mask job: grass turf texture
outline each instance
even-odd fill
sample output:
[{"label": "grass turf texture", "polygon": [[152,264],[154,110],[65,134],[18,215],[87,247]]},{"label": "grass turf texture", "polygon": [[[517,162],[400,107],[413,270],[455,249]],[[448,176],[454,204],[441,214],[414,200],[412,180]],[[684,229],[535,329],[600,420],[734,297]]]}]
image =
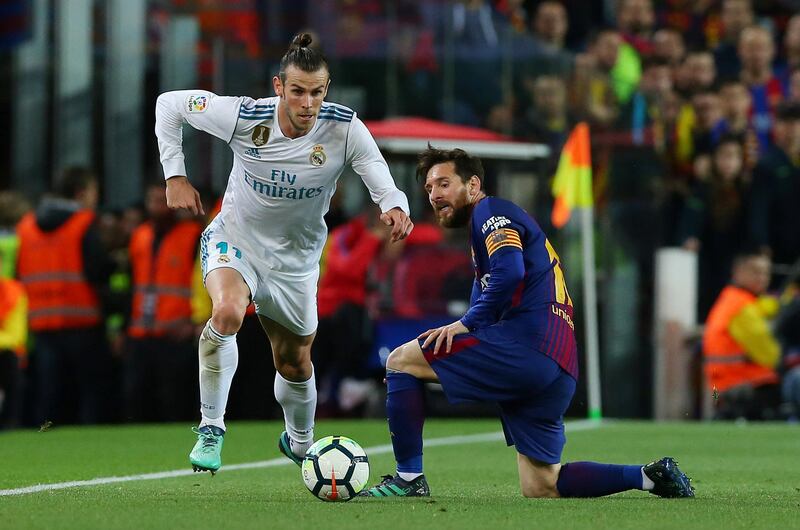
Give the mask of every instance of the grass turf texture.
[{"label": "grass turf texture", "polygon": [[[304,488],[297,466],[289,464],[261,469],[225,471],[225,465],[280,458],[275,445],[282,423],[231,423],[223,454],[223,467],[214,478],[207,473],[166,479],[137,481],[0,497],[0,528],[283,528],[287,529],[350,528],[559,528],[799,528],[800,522],[800,477],[796,470],[800,428],[781,424],[668,424],[613,422],[592,430],[569,433],[563,461],[588,460],[621,463],[642,463],[666,455],[676,456],[685,472],[695,479],[696,499],[663,500],[643,492],[630,492],[599,499],[524,500],[518,490],[515,453],[498,441],[426,448],[426,473],[434,495],[429,499],[356,500],[348,503],[322,503]],[[183,469],[188,467],[187,455],[195,440],[187,424],[80,428],[55,428],[45,432],[20,431],[0,434],[0,446],[6,461],[0,474],[0,490],[40,484]],[[350,436],[367,448],[388,443],[386,424],[380,421],[335,422],[320,421],[316,435],[339,434]],[[458,421],[433,420],[426,424],[426,438],[497,431],[500,425],[494,420]],[[391,454],[370,455],[371,484],[393,469]]]}]

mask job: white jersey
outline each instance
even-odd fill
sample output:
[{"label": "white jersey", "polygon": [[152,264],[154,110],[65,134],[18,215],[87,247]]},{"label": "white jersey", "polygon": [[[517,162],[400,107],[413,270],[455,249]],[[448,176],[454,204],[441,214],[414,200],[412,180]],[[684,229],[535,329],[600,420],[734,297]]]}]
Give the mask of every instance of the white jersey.
[{"label": "white jersey", "polygon": [[258,99],[222,96],[200,90],[167,92],[159,96],[156,106],[156,132],[165,178],[186,174],[182,149],[182,126],[184,122],[228,142],[234,157],[221,211],[214,222],[222,225],[226,232],[242,239],[267,267],[277,271],[302,273],[312,271],[317,267],[328,232],[323,217],[327,211],[339,177],[346,166],[350,165],[366,184],[372,199],[384,213],[397,206],[409,214],[407,197],[395,185],[387,165],[367,128],[351,109],[337,104],[323,103],[313,128],[305,135],[294,139],[285,137],[278,123],[279,96]]}]

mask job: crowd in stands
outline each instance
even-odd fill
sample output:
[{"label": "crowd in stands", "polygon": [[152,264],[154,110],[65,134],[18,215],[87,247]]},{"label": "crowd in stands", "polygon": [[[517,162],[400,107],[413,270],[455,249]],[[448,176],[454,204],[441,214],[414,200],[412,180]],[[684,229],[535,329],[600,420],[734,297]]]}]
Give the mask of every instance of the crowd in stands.
[{"label": "crowd in stands", "polygon": [[[800,403],[800,306],[796,292],[800,247],[800,22],[791,0],[618,0],[399,2],[396,39],[390,45],[382,3],[353,1],[329,28],[320,28],[321,42],[351,84],[366,60],[382,64],[390,46],[404,58],[402,111],[442,117],[551,146],[551,170],[571,128],[579,121],[588,122],[592,131],[595,203],[604,226],[597,228],[610,262],[631,264],[636,269],[635,328],[650,326],[653,255],[657,246],[680,246],[699,255],[698,319],[708,320],[704,342],[706,385],[720,401],[719,417],[763,417],[764,407]],[[148,187],[145,205],[113,213],[97,212],[97,184],[91,171],[74,169],[61,175],[51,194],[32,209],[11,191],[0,195],[0,426],[78,422],[176,420],[196,417],[196,338],[210,311],[199,276],[196,249],[205,220],[185,218],[167,209],[162,184]],[[319,287],[319,334],[314,352],[324,414],[352,414],[375,389],[381,371],[369,369],[374,318],[393,313],[410,318],[459,311],[446,305],[463,297],[464,285],[447,264],[470,265],[455,258],[438,261],[426,252],[448,246],[437,226],[419,223],[408,242],[392,246],[372,210],[347,220],[335,208],[327,217],[331,231]],[[229,406],[232,416],[267,417],[277,412],[264,381],[272,381],[268,345],[251,310],[240,333],[240,368]],[[433,294],[408,273],[424,265],[446,285]],[[457,78],[452,100],[442,95],[444,61],[453,61]],[[370,92],[363,115],[380,117],[382,108]],[[434,300],[430,306],[407,304],[414,289]],[[59,276],[46,272],[57,250],[64,259]],[[651,351],[644,339],[633,348]],[[753,400],[768,404],[751,411]],[[68,302],[52,293],[69,292]],[[797,408],[783,414],[797,417]]]},{"label": "crowd in stands", "polygon": [[[720,417],[759,417],[761,410],[774,410],[782,400],[790,410],[784,414],[797,416],[797,381],[790,375],[800,346],[790,329],[798,324],[795,288],[800,261],[800,223],[797,215],[800,198],[800,16],[790,2],[758,2],[749,0],[685,1],[625,0],[604,3],[607,25],[593,27],[580,41],[567,42],[574,2],[543,1],[538,3],[501,2],[499,11],[509,14],[506,24],[525,19],[515,27],[539,46],[533,60],[520,61],[513,92],[488,112],[484,125],[519,138],[546,143],[557,153],[577,121],[591,124],[595,178],[594,190],[600,216],[609,220],[606,235],[620,242],[617,250],[638,269],[640,307],[649,315],[653,249],[657,246],[680,246],[699,255],[699,321],[709,319],[704,342],[706,385],[718,399]],[[766,270],[766,282],[742,280],[757,265]],[[775,294],[781,302],[761,304],[759,296]],[[782,378],[784,387],[783,398],[777,389]],[[734,356],[720,361],[718,354]]]}]

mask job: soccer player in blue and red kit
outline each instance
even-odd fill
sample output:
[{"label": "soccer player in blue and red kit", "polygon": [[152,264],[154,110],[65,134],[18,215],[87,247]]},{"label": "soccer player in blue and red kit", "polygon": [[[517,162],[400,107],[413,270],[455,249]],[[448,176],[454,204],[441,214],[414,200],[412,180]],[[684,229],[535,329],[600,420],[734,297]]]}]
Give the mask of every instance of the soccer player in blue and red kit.
[{"label": "soccer player in blue and red kit", "polygon": [[588,462],[559,463],[565,442],[563,418],[575,391],[578,368],[572,304],[558,255],[538,225],[524,210],[509,201],[486,195],[482,189],[483,169],[480,160],[459,149],[441,150],[430,147],[419,155],[417,178],[422,179],[439,224],[448,228],[468,227],[476,276],[468,312],[456,322],[427,332],[394,350],[387,360],[387,414],[398,473],[385,476],[381,483],[361,493],[363,497],[430,496],[422,464],[424,410],[423,381],[439,381],[450,402],[476,401],[497,402],[507,443],[516,447],[521,493],[526,497],[597,497],[633,489],[646,490],[663,497],[694,497],[690,481],[669,456],[645,465],[617,465]]}]

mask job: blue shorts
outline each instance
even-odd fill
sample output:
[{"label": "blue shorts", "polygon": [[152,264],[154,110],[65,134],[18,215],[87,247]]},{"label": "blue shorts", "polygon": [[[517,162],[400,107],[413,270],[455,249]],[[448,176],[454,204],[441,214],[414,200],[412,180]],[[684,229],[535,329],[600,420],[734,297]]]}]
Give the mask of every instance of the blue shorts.
[{"label": "blue shorts", "polygon": [[455,336],[449,355],[440,350],[438,355],[433,355],[431,346],[423,350],[426,359],[438,377],[448,401],[455,403],[471,401],[496,402],[500,409],[500,415],[507,444],[514,445],[519,453],[548,464],[559,463],[565,442],[563,417],[572,399],[576,385],[576,381],[551,358],[532,348],[527,348],[510,338],[497,325],[474,332]]}]

